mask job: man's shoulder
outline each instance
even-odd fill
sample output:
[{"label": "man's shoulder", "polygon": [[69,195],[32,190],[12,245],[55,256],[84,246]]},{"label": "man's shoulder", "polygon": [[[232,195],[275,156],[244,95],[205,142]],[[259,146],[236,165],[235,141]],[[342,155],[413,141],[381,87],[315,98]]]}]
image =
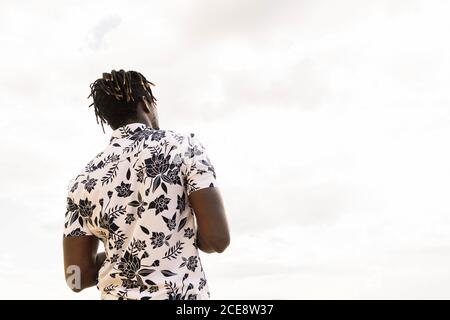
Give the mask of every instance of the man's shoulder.
[{"label": "man's shoulder", "polygon": [[[113,152],[109,152],[106,150],[102,150],[104,151],[99,152],[90,160],[83,165],[81,169],[79,169],[75,176],[69,179],[68,185],[68,189],[69,193],[73,193],[77,190],[80,183],[84,183],[88,180],[93,179],[95,171],[101,167],[103,163],[108,162],[113,162],[119,160],[119,155]],[[91,180],[91,184],[95,181]]]},{"label": "man's shoulder", "polygon": [[163,132],[166,138],[168,139],[172,139],[176,142],[181,144],[186,142],[195,137],[195,134],[191,132],[182,132],[171,130],[159,130],[157,131]]},{"label": "man's shoulder", "polygon": [[182,149],[188,150],[195,145],[201,145],[197,138],[196,134],[192,132],[183,132],[171,130],[157,130],[154,134],[154,136],[148,139],[154,140],[155,138],[160,141],[168,145],[175,146]]}]

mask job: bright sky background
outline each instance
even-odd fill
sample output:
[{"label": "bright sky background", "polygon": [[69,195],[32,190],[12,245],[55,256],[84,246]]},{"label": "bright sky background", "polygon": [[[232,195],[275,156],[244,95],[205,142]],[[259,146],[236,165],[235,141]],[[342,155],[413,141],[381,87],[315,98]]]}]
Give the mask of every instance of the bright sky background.
[{"label": "bright sky background", "polygon": [[89,84],[110,69],[138,70],[154,83],[162,127],[183,132],[195,132],[209,151],[224,195],[232,233],[232,244],[223,255],[201,255],[213,298],[363,299],[374,298],[450,298],[450,153],[447,142],[450,136],[450,45],[448,40],[450,3],[446,1],[367,0],[323,1],[216,0],[212,1],[23,1],[1,0],[0,5],[0,105],[2,109],[0,144],[1,149],[0,206],[3,221],[0,225],[0,299],[14,298],[99,299],[99,293],[93,288],[76,295],[66,287],[63,277],[61,241],[68,181],[109,142],[110,129],[105,136],[88,106]]}]

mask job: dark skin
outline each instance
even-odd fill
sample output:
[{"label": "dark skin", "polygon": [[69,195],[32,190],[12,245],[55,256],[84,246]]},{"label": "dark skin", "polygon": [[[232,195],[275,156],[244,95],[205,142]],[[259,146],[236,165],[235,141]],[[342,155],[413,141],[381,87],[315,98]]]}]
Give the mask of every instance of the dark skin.
[{"label": "dark skin", "polygon": [[[189,196],[189,203],[195,215],[197,224],[197,245],[200,250],[207,253],[221,253],[227,248],[230,242],[230,235],[223,202],[220,192],[218,188],[206,188],[191,193]],[[99,239],[94,236],[80,236],[76,237],[65,237],[63,241],[64,261],[66,281],[73,273],[67,272],[69,266],[78,266],[81,274],[80,288],[76,288],[70,283],[67,284],[73,291],[78,292],[89,287],[95,286],[99,270],[107,257],[104,252],[98,253]],[[155,129],[159,129],[159,122],[156,107],[150,104],[144,96],[138,103],[136,117],[126,120],[122,125],[133,123],[143,123]],[[119,128],[110,126],[114,130]]]}]

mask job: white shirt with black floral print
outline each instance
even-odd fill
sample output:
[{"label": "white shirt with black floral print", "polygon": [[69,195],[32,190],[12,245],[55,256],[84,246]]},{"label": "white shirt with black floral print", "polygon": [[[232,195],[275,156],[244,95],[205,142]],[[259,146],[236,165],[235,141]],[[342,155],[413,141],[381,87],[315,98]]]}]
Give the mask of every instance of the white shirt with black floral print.
[{"label": "white shirt with black floral print", "polygon": [[141,123],[131,123],[113,131],[109,145],[101,152],[70,182],[67,199],[67,209],[64,233],[64,237],[93,235],[99,238],[104,244],[107,257],[99,272],[97,287],[100,291],[102,299],[208,299],[210,295],[196,244],[196,228],[193,212],[189,205],[188,196],[191,192],[204,188],[216,186],[215,172],[203,146],[193,134],[183,135],[167,130],[155,130]]}]

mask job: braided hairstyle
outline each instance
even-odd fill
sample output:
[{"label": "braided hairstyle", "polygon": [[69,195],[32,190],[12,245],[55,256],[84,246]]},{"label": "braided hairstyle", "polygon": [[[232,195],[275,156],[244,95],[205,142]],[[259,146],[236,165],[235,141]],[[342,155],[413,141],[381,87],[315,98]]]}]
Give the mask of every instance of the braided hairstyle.
[{"label": "braided hairstyle", "polygon": [[155,107],[157,99],[153,95],[151,88],[154,84],[147,80],[141,73],[134,71],[125,71],[122,69],[118,71],[114,70],[109,73],[103,73],[103,77],[90,84],[91,93],[88,97],[89,99],[92,95],[93,101],[88,107],[94,106],[97,123],[100,123],[104,132],[105,132],[103,124],[106,123],[114,127],[120,127],[126,120],[131,119],[136,116],[137,106],[140,98],[144,96]]}]

